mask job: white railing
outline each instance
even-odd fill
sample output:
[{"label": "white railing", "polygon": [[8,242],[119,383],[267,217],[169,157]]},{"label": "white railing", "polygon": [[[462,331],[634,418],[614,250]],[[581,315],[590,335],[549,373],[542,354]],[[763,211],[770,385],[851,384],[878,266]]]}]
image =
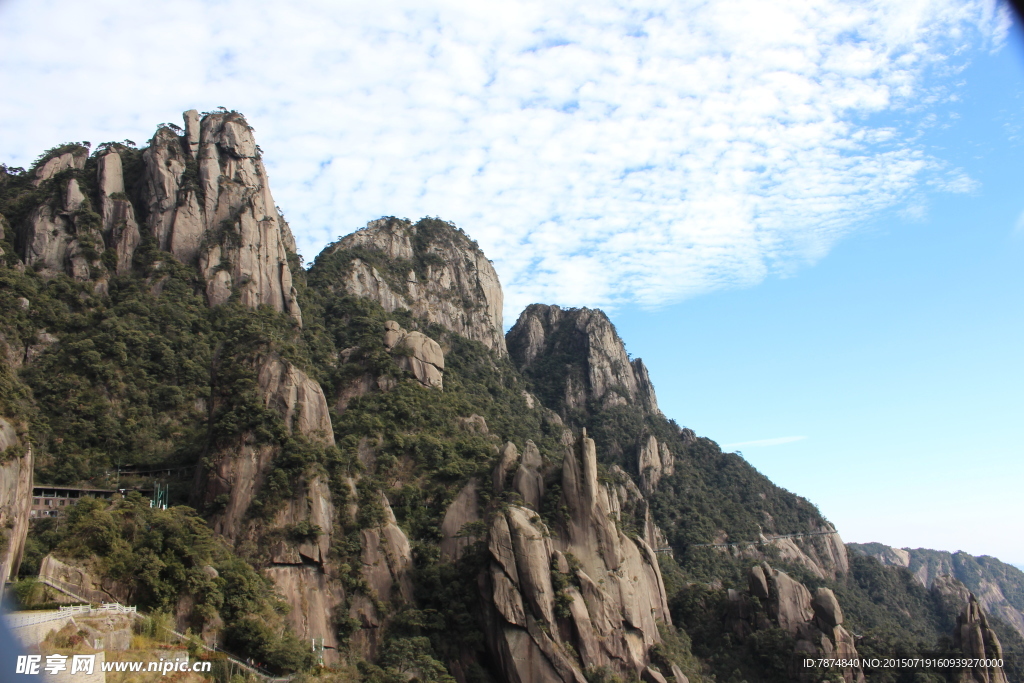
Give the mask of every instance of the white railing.
[{"label": "white railing", "polygon": [[82,605],[60,606],[59,611],[63,613],[89,613],[92,609],[91,605],[84,604]]},{"label": "white railing", "polygon": [[137,613],[137,606],[125,606],[115,602],[113,603],[104,603],[98,608],[96,608],[92,611],[113,611],[121,613]]},{"label": "white railing", "polygon": [[69,618],[69,614],[64,612],[52,611],[27,613],[10,613],[3,616],[11,630],[15,629],[48,622]]},{"label": "white railing", "polygon": [[99,607],[95,608],[88,604],[79,605],[61,606],[55,611],[24,612],[12,613],[5,615],[9,627],[13,629],[72,617],[76,615],[87,615],[99,612],[115,612],[125,614],[137,614],[137,608],[133,606],[124,606],[117,603],[105,603]]}]

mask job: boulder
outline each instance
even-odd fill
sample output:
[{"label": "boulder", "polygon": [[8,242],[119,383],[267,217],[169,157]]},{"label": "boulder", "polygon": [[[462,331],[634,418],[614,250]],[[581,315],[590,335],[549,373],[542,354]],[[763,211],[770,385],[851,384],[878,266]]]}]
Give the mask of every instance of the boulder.
[{"label": "boulder", "polygon": [[444,354],[436,341],[417,331],[407,332],[394,321],[386,321],[385,326],[384,344],[387,350],[392,352],[399,367],[409,372],[424,386],[441,388],[443,384]]},{"label": "boulder", "polygon": [[769,589],[768,580],[762,567],[760,566],[753,566],[748,573],[748,578],[749,590],[752,595],[766,602],[769,598]]},{"label": "boulder", "polygon": [[823,630],[829,630],[843,623],[843,615],[839,603],[832,590],[825,587],[819,587],[816,591],[815,595],[812,601],[812,609],[821,629]]},{"label": "boulder", "polygon": [[457,418],[457,422],[462,429],[469,433],[485,435],[489,435],[489,430],[485,418],[479,415],[474,414],[467,417],[461,417]]},{"label": "boulder", "polygon": [[774,613],[778,626],[792,635],[797,635],[799,627],[813,618],[814,614],[811,604],[811,594],[803,584],[789,577],[785,572],[774,570],[770,579]]}]

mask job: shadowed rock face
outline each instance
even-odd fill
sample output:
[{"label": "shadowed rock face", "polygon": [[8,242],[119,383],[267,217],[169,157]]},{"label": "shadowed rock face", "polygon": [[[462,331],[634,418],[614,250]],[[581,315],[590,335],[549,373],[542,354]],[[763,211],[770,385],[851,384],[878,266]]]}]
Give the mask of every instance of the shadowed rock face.
[{"label": "shadowed rock face", "polygon": [[344,278],[340,286],[351,295],[376,300],[388,312],[403,308],[426,321],[439,324],[455,333],[479,342],[502,355],[506,353],[502,324],[503,295],[496,271],[478,246],[458,230],[431,229],[394,218],[371,221],[366,227],[347,236],[324,252],[320,258],[343,255],[347,251],[375,252],[388,260],[393,267],[384,272],[361,258],[353,258],[346,264]]},{"label": "shadowed rock face", "polygon": [[[645,366],[640,359],[630,360],[623,343],[605,314],[601,310],[563,308],[533,303],[526,309],[506,337],[510,357],[523,372],[546,387],[548,403],[554,408],[561,408],[563,413],[583,408],[590,400],[604,407],[635,403],[651,413],[658,413],[657,400]],[[565,359],[555,367],[550,362],[554,360]]]},{"label": "shadowed rock face", "polygon": [[[582,670],[605,666],[629,679],[647,671],[650,648],[660,641],[657,622],[671,623],[663,581],[655,554],[645,539],[629,539],[617,526],[617,516],[624,504],[617,486],[598,483],[595,443],[584,435],[567,450],[562,466],[563,518],[550,530],[533,510],[515,504],[493,516],[487,540],[492,563],[483,580],[485,601],[490,607],[487,620],[488,645],[509,681],[582,681]],[[526,446],[519,472],[539,469],[532,442]],[[564,597],[558,597],[553,576],[563,574]],[[529,474],[522,478],[524,493],[531,492]],[[578,652],[579,660],[565,653]]]},{"label": "shadowed rock face", "polygon": [[[987,617],[974,595],[970,593],[968,602],[957,619],[957,625],[954,634],[954,647],[959,648],[964,654],[965,658],[986,660],[1003,658],[1003,651],[997,635],[989,626]],[[1007,679],[1002,668],[992,667],[976,667],[963,670],[959,680],[983,683],[1006,683]]]},{"label": "shadowed rock face", "polygon": [[5,541],[0,556],[0,598],[2,598],[7,579],[16,578],[22,559],[29,523],[33,482],[33,457],[31,447],[26,448],[24,454],[8,458],[7,449],[17,447],[20,441],[13,424],[0,417],[0,533]]}]

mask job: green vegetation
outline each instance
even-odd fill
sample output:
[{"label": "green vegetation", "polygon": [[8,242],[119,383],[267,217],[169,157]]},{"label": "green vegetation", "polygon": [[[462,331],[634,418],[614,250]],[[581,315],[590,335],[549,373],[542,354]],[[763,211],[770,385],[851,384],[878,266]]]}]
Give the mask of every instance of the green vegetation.
[{"label": "green vegetation", "polygon": [[285,629],[282,616],[289,609],[274,593],[273,584],[219,540],[193,509],[183,506],[162,510],[153,508],[137,492],[112,504],[88,497],[68,509],[63,518],[48,520],[38,532],[31,535],[24,571],[36,570],[42,555],[52,551],[56,557],[87,567],[92,573],[113,580],[126,595],[126,601],[146,611],[173,613],[181,595],[189,595],[193,603],[190,626],[197,632],[207,625],[223,619],[227,647],[239,655],[257,658],[278,671],[293,671],[311,664],[309,650]]}]

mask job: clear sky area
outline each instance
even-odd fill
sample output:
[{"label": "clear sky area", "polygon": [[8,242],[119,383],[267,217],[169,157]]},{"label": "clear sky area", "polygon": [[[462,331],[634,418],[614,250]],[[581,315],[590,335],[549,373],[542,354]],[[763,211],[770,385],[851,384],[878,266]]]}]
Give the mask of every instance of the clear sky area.
[{"label": "clear sky area", "polygon": [[985,554],[1024,566],[1024,448],[1021,437],[1024,383],[1024,35],[1004,5],[986,0],[807,0],[515,2],[310,2],[0,0],[0,163],[26,167],[44,149],[68,141],[148,140],[159,122],[179,123],[182,110],[237,109],[253,124],[277,199],[307,260],[335,239],[382,215],[439,216],[465,229],[494,261],[506,291],[505,328],[531,301],[607,309],[631,353],[647,362],[665,415],[742,454],[774,482],[815,502],[847,540]]}]

